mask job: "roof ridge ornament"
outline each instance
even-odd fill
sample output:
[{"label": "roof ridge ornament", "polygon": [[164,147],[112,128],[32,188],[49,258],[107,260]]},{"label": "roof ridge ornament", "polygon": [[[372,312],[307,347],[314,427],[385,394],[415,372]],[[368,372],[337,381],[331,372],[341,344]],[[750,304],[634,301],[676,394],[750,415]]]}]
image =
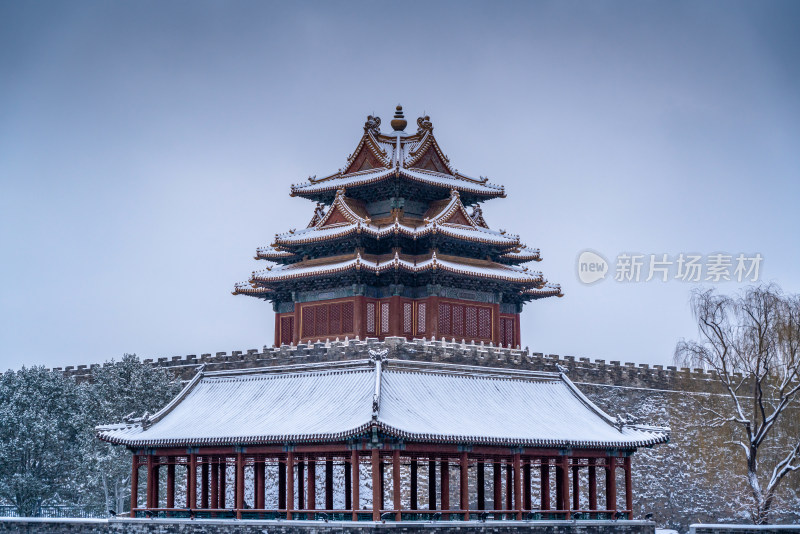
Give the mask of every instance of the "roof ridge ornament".
[{"label": "roof ridge ornament", "polygon": [[418,130],[417,134],[421,134],[424,132],[433,132],[433,126],[428,115],[421,116],[417,120]]},{"label": "roof ridge ornament", "polygon": [[375,364],[375,386],[372,404],[372,417],[374,421],[377,421],[380,408],[382,365],[389,353],[388,349],[377,350],[369,349],[370,362]]},{"label": "roof ridge ornament", "polygon": [[396,107],[396,111],[393,118],[391,122],[392,129],[396,132],[403,132],[407,125],[407,121],[404,116],[402,106],[398,104]]},{"label": "roof ridge ornament", "polygon": [[379,116],[368,115],[367,119],[364,125],[364,130],[365,134],[369,133],[375,136],[380,135],[380,130],[381,120]]}]

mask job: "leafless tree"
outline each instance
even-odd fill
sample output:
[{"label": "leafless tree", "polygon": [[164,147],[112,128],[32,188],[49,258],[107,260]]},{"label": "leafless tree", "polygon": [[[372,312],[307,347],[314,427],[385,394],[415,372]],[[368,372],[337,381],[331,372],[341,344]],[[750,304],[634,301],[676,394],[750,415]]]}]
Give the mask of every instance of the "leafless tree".
[{"label": "leafless tree", "polygon": [[[699,339],[695,341],[679,341],[675,351],[676,362],[685,365],[701,366],[712,371],[721,383],[730,401],[728,409],[718,411],[708,408],[714,415],[712,424],[733,426],[736,444],[743,451],[747,470],[747,481],[753,500],[751,516],[755,524],[766,524],[776,499],[776,490],[788,473],[800,469],[800,436],[793,435],[787,440],[777,440],[776,428],[800,402],[800,295],[784,295],[778,286],[770,284],[747,289],[735,296],[720,295],[713,290],[696,290],[692,295],[691,304],[699,329]],[[776,460],[765,467],[758,454],[782,444]]]}]

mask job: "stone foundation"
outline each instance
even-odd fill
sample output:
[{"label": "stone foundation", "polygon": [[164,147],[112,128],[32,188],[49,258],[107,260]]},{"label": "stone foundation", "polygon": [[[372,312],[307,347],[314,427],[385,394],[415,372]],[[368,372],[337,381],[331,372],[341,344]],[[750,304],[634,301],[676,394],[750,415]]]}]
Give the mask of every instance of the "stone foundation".
[{"label": "stone foundation", "polygon": [[654,522],[644,521],[548,521],[456,522],[354,522],[211,520],[149,519],[54,519],[32,518],[0,518],[0,532],[11,532],[29,534],[63,534],[104,533],[133,534],[217,534],[261,534],[267,532],[271,534],[338,534],[342,533],[370,534],[382,532],[405,534],[432,532],[439,534],[464,534],[476,532],[488,534],[518,534],[534,532],[540,534],[655,534]]}]

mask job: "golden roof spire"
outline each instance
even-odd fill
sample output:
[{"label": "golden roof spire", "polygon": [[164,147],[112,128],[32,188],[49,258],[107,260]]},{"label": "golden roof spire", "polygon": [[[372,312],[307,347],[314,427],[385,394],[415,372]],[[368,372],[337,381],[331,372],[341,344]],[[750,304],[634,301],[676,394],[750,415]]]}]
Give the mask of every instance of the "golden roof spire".
[{"label": "golden roof spire", "polygon": [[392,128],[396,131],[404,131],[407,125],[407,121],[404,116],[402,106],[398,104],[396,108],[396,111],[391,123]]}]

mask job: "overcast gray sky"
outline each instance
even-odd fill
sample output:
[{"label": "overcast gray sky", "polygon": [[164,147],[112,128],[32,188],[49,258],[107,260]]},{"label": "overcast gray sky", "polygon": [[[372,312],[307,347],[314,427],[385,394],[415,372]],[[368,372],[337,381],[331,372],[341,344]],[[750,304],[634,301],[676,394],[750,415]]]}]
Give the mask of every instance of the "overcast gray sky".
[{"label": "overcast gray sky", "polygon": [[[257,246],[270,244],[275,233],[307,225],[314,204],[288,195],[290,184],[338,170],[357,143],[367,114],[380,114],[386,126],[396,103],[402,103],[411,121],[424,112],[431,116],[439,143],[459,170],[506,185],[508,196],[483,205],[488,224],[519,234],[528,245],[541,248],[544,261],[534,266],[563,287],[566,297],[533,302],[522,315],[523,341],[532,351],[669,365],[676,340],[696,334],[687,301],[693,284],[676,280],[620,283],[609,278],[588,287],[577,280],[576,258],[583,249],[597,250],[614,263],[618,254],[762,254],[761,279],[778,282],[787,291],[800,292],[797,203],[800,198],[800,2],[317,2],[0,2],[0,369],[38,364],[60,366],[103,361],[130,352],[145,358],[258,348],[273,341],[273,316],[269,303],[229,294],[234,284],[262,265],[252,259]],[[729,293],[745,285],[730,282],[710,285]]]}]

